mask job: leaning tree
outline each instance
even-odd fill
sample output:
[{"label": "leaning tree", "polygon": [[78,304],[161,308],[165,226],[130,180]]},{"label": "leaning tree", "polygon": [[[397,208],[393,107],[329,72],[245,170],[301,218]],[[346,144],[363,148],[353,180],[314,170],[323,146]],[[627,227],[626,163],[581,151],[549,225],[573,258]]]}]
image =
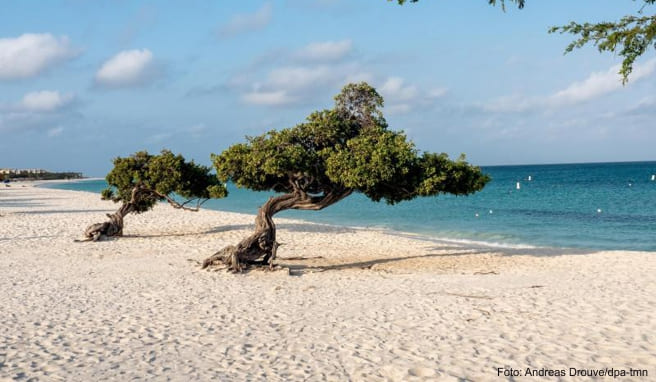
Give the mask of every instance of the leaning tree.
[{"label": "leaning tree", "polygon": [[[85,232],[86,239],[95,241],[104,236],[122,236],[124,224],[123,220],[125,216],[131,213],[139,214],[151,210],[158,201],[165,201],[175,208],[191,211],[197,211],[202,203],[211,198],[221,198],[227,196],[227,190],[215,175],[211,174],[209,167],[186,161],[181,155],[174,155],[171,151],[164,150],[158,155],[152,155],[144,151],[137,152],[128,157],[118,157],[113,160],[114,167],[106,177],[108,188],[102,191],[102,199],[122,204],[114,214],[107,214],[109,221],[90,225]],[[185,200],[177,201],[175,195]]]},{"label": "leaning tree", "polygon": [[403,133],[389,130],[381,111],[383,99],[374,88],[365,83],[346,85],[336,98],[334,109],[313,112],[305,122],[279,131],[273,130],[260,136],[247,138],[247,142],[234,145],[218,155],[211,155],[220,181],[233,181],[237,186],[259,191],[271,190],[283,194],[271,198],[260,207],[255,222],[255,231],[236,245],[226,247],[205,260],[202,267],[224,263],[231,271],[240,271],[243,264],[272,265],[278,246],[273,216],[280,211],[291,209],[304,210],[320,210],[336,203],[355,192],[361,193],[375,201],[383,200],[391,204],[421,196],[429,196],[444,193],[464,195],[481,190],[489,179],[480,169],[465,162],[463,157],[453,162],[446,154],[419,152]]}]

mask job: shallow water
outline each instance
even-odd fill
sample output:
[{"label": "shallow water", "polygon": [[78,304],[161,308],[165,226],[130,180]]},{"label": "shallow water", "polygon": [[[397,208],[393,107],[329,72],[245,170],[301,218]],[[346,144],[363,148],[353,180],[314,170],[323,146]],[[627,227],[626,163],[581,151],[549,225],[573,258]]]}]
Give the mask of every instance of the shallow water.
[{"label": "shallow water", "polygon": [[[632,163],[609,163],[506,166],[483,167],[484,171],[492,176],[492,180],[483,191],[465,198],[448,195],[417,199],[392,206],[373,202],[358,193],[320,212],[310,211],[284,211],[278,216],[339,225],[368,227],[413,233],[433,238],[513,248],[544,246],[601,249],[622,249],[656,251],[656,181],[650,180],[656,172],[656,162],[636,162]],[[272,194],[241,189],[229,184],[230,196],[225,199],[208,201],[203,207],[212,209],[254,214],[259,206]],[[107,185],[102,179],[48,185],[55,188],[99,192]]]}]

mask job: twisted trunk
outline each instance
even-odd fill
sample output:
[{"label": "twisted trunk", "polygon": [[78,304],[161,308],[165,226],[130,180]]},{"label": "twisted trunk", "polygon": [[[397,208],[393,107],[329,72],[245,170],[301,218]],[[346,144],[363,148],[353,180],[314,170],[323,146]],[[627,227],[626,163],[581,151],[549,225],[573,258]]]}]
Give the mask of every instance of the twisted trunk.
[{"label": "twisted trunk", "polygon": [[137,211],[137,202],[144,197],[149,195],[160,200],[166,200],[172,206],[177,209],[181,209],[187,211],[199,211],[200,207],[207,199],[197,199],[197,203],[195,208],[186,207],[187,204],[196,199],[189,199],[180,204],[168,195],[160,193],[155,190],[147,188],[140,183],[132,189],[131,194],[130,201],[124,203],[115,213],[106,215],[109,219],[109,221],[102,223],[91,224],[85,231],[86,241],[96,241],[103,237],[122,236],[124,223],[123,218],[131,212]]},{"label": "twisted trunk", "polygon": [[272,267],[279,244],[276,240],[276,227],[272,218],[278,212],[289,209],[312,210],[320,210],[339,201],[352,193],[350,189],[330,191],[322,196],[312,196],[302,191],[298,190],[292,193],[270,198],[266,203],[259,208],[255,223],[255,231],[235,246],[231,245],[226,247],[203,261],[202,268],[206,268],[209,266],[223,264],[227,265],[229,270],[240,273],[243,264],[252,265],[268,265]]},{"label": "twisted trunk", "polygon": [[123,226],[124,228],[123,218],[128,214],[136,210],[135,205],[139,192],[143,189],[139,186],[137,186],[132,189],[130,201],[128,202],[124,202],[121,206],[114,214],[105,214],[110,220],[102,223],[96,223],[89,226],[85,231],[86,241],[93,240],[91,241],[96,241],[103,237],[123,236]]},{"label": "twisted trunk", "polygon": [[121,207],[113,214],[106,214],[110,221],[90,225],[85,231],[85,236],[88,240],[97,241],[102,237],[123,236],[123,226],[124,228],[123,218],[128,214],[134,210],[134,205],[131,202],[123,203]]}]

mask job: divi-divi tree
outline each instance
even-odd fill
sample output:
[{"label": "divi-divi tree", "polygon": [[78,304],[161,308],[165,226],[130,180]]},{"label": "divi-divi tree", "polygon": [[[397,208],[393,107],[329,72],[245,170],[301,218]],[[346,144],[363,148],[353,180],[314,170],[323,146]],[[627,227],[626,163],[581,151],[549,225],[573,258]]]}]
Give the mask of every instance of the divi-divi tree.
[{"label": "divi-divi tree", "polygon": [[424,196],[431,196],[443,193],[465,195],[481,190],[489,179],[480,169],[469,164],[462,157],[454,162],[445,155],[418,151],[402,132],[390,130],[382,113],[383,99],[374,88],[365,83],[348,84],[335,98],[335,105],[332,109],[313,112],[306,121],[291,128],[270,131],[262,135],[248,138],[246,142],[234,145],[212,158],[219,179],[223,182],[232,181],[238,186],[258,191],[274,191],[280,194],[271,198],[260,207],[256,219],[254,233],[235,245],[224,248],[205,260],[202,266],[227,265],[232,271],[240,271],[245,264],[272,265],[278,246],[273,216],[278,212],[289,209],[318,211],[334,204],[354,193],[360,193],[375,201],[383,200],[391,204]]},{"label": "divi-divi tree", "polygon": [[[122,204],[114,214],[107,214],[109,221],[93,224],[86,229],[85,233],[86,239],[95,241],[102,237],[122,236],[124,225],[124,217],[131,213],[139,214],[151,210],[157,202],[162,201],[168,202],[174,208],[191,211],[197,211],[202,203],[211,198],[221,198],[227,195],[226,187],[211,172],[211,168],[187,161],[180,155],[175,155],[170,151],[164,150],[158,155],[152,155],[143,150],[127,157],[118,157],[113,160],[114,167],[106,177],[108,188],[102,191],[102,198]],[[175,198],[184,199],[179,201]]]}]

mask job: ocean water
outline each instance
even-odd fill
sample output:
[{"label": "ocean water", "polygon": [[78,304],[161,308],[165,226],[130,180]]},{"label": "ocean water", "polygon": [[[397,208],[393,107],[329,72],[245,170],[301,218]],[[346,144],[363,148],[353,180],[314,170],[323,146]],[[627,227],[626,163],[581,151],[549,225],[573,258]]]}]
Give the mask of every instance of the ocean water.
[{"label": "ocean water", "polygon": [[[594,249],[620,249],[656,251],[656,181],[650,180],[656,173],[656,162],[530,165],[482,167],[493,178],[483,191],[467,197],[446,195],[403,202],[393,206],[374,202],[359,194],[354,194],[340,202],[321,211],[283,211],[276,216],[351,227],[365,227],[417,234],[427,238],[512,248],[555,247]],[[224,199],[207,201],[203,206],[210,209],[255,214],[259,206],[273,194],[240,189],[229,183],[230,196]],[[92,180],[49,185],[55,188],[100,192],[106,185],[105,181]]]}]

